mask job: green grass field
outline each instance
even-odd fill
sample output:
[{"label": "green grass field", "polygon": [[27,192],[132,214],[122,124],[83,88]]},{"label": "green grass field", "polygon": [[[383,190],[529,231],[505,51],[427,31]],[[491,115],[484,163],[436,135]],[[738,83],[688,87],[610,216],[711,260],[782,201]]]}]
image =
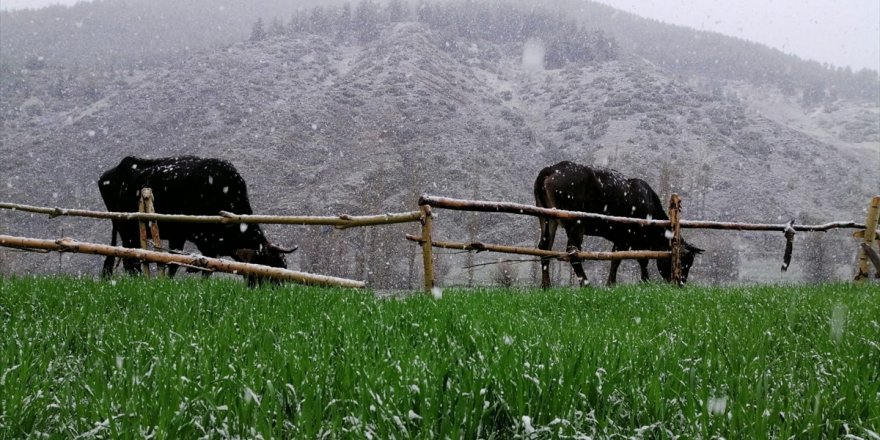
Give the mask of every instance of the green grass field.
[{"label": "green grass field", "polygon": [[0,437],[123,438],[317,438],[605,438],[617,436],[653,438],[789,438],[877,438],[880,427],[880,294],[877,284],[730,288],[676,288],[654,284],[590,290],[446,290],[440,300],[419,295],[402,299],[376,298],[372,293],[301,287],[251,290],[236,280],[151,282],[124,278],[114,282],[56,278],[0,280]]}]

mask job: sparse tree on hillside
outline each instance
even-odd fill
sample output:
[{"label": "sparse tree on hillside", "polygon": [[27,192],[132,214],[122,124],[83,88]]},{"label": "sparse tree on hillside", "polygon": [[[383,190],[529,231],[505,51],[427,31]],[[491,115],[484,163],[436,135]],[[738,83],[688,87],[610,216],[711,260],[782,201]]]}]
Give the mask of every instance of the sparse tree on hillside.
[{"label": "sparse tree on hillside", "polygon": [[265,29],[264,23],[262,18],[258,18],[256,22],[253,25],[251,33],[250,41],[260,41],[265,39],[267,35]]},{"label": "sparse tree on hillside", "polygon": [[[476,212],[469,212],[467,215],[467,222],[468,242],[475,242],[479,231],[479,214]],[[466,262],[468,278],[468,287],[474,287],[474,252],[468,252],[466,256]],[[472,174],[474,183],[473,186],[472,199],[477,200],[479,192],[480,175],[477,171]]]},{"label": "sparse tree on hillside", "polygon": [[407,21],[409,18],[409,6],[407,2],[403,0],[389,0],[385,8],[385,14],[391,23]]},{"label": "sparse tree on hillside", "polygon": [[315,6],[311,12],[308,23],[308,29],[310,33],[319,34],[327,34],[332,35],[332,29],[335,23],[332,17],[324,7],[320,6]]},{"label": "sparse tree on hillside", "polygon": [[493,280],[496,285],[500,287],[509,288],[514,287],[518,281],[516,270],[513,264],[507,261],[503,261],[496,265],[495,271],[493,275]]},{"label": "sparse tree on hillside", "polygon": [[817,81],[810,84],[803,89],[802,104],[806,107],[814,107],[823,103],[826,98],[826,94],[825,85],[821,82]]},{"label": "sparse tree on hillside", "polygon": [[308,272],[325,275],[347,278],[351,278],[355,276],[350,256],[352,237],[356,237],[356,230],[338,230],[330,226],[310,227],[307,236],[301,243],[299,252],[303,255],[303,268]]},{"label": "sparse tree on hillside", "polygon": [[618,46],[615,39],[608,36],[602,31],[588,31],[579,29],[573,21],[568,21],[560,18],[558,22],[558,28],[545,36],[546,44],[545,64],[548,69],[556,69],[561,68],[570,63],[586,63],[594,61],[605,61],[617,58]]},{"label": "sparse tree on hillside", "polygon": [[[824,232],[802,232],[797,234],[795,238],[792,262],[793,267],[799,261],[803,266],[805,275],[803,280],[813,283],[825,282],[833,279],[835,264],[831,249],[834,240]],[[809,224],[817,224],[824,222],[812,214],[802,214],[797,217],[798,223]]]},{"label": "sparse tree on hillside", "polygon": [[[399,229],[393,225],[385,225],[364,229],[364,243],[356,252],[362,254],[359,258],[362,269],[361,277],[373,286],[394,287],[402,287],[409,282],[394,263],[399,260]],[[368,213],[383,210],[386,200],[391,196],[388,179],[388,174],[381,164],[376,171],[369,174],[366,180],[366,189],[362,203],[361,210]]]},{"label": "sparse tree on hillside", "polygon": [[363,227],[365,228],[357,228],[351,241],[351,244],[354,250],[354,278],[362,280],[366,279],[367,267],[366,254],[365,250],[369,239],[368,233],[371,228]]},{"label": "sparse tree on hillside", "polygon": [[38,70],[46,68],[47,64],[43,56],[30,56],[25,63],[25,67],[30,70]]},{"label": "sparse tree on hillside", "polygon": [[705,277],[714,284],[734,282],[739,279],[739,251],[730,239],[720,238],[713,242],[713,246],[709,247],[702,259],[703,264],[701,266],[705,272]]},{"label": "sparse tree on hillside", "polygon": [[682,186],[681,183],[682,178],[681,173],[676,167],[675,165],[666,160],[662,160],[660,168],[657,191],[658,195],[665,206],[672,194],[677,191],[680,191]]},{"label": "sparse tree on hillside", "polygon": [[333,232],[332,227],[326,226],[320,227],[309,227],[308,234],[299,244],[299,251],[303,257],[303,262],[304,270],[307,272],[329,275],[328,270],[332,265],[332,254],[330,246],[331,236]]},{"label": "sparse tree on hillside", "polygon": [[306,31],[306,24],[307,20],[302,14],[298,12],[294,12],[291,16],[287,26],[287,34],[294,34]]},{"label": "sparse tree on hillside", "polygon": [[428,23],[432,22],[434,6],[426,0],[420,0],[416,7],[416,18],[419,22]]},{"label": "sparse tree on hillside", "polygon": [[277,17],[273,17],[269,33],[276,36],[285,34],[285,27],[281,19]]},{"label": "sparse tree on hillside", "polygon": [[819,283],[828,281],[833,279],[834,267],[834,262],[829,251],[829,243],[830,241],[825,232],[804,233],[801,246],[802,250],[806,280],[813,283]]},{"label": "sparse tree on hillside", "polygon": [[345,2],[342,6],[336,25],[337,30],[338,29],[336,37],[338,41],[348,41],[351,37],[351,30],[352,14],[351,5],[349,2]]},{"label": "sparse tree on hillside", "polygon": [[619,44],[616,39],[600,31],[593,31],[593,38],[592,47],[596,49],[596,55],[599,60],[614,60],[618,58],[620,50]]},{"label": "sparse tree on hillside", "polygon": [[695,217],[701,217],[705,210],[706,200],[712,181],[712,176],[711,167],[708,162],[703,162],[701,166],[698,168],[697,172],[691,175],[691,187],[690,192],[696,200],[690,205],[694,208],[691,215]]},{"label": "sparse tree on hillside", "polygon": [[539,142],[537,140],[537,136],[535,137],[537,145],[543,147],[543,152],[544,159],[547,164],[551,164],[559,162],[559,161],[568,159],[566,153],[561,146],[549,139],[545,139]]},{"label": "sparse tree on hillside", "polygon": [[451,269],[447,254],[438,253],[434,252],[434,275],[435,285],[442,286],[444,283],[445,278],[449,275]]},{"label": "sparse tree on hillside", "polygon": [[375,40],[379,35],[379,6],[375,3],[369,0],[363,0],[355,8],[352,19],[352,29],[357,40],[362,43],[366,43]]}]

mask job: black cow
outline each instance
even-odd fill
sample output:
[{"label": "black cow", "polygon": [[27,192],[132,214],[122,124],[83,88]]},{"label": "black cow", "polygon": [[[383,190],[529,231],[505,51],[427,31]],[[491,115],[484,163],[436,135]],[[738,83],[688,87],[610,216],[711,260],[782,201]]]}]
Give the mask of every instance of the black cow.
[{"label": "black cow", "polygon": [[[152,159],[129,157],[123,159],[119,165],[103,173],[98,182],[100,192],[108,211],[133,212],[138,210],[139,193],[142,188],[151,187],[154,197],[154,207],[157,213],[193,215],[218,215],[221,210],[241,214],[252,214],[246,184],[233,165],[224,160],[186,156]],[[161,238],[168,240],[168,249],[181,250],[187,240],[194,243],[202,254],[208,257],[229,256],[238,261],[277,267],[287,267],[282,253],[289,253],[296,249],[284,249],[269,243],[258,224],[206,224],[171,222],[159,222]],[[137,221],[113,220],[113,233],[111,245],[115,246],[117,231],[124,247],[139,248],[140,239]],[[103,276],[112,275],[116,257],[109,256],[104,261]],[[139,272],[140,268],[136,261],[124,258],[123,263],[127,272],[134,274]],[[173,277],[178,266],[170,266],[169,275]],[[247,277],[251,286],[258,280],[254,277]]]},{"label": "black cow", "polygon": [[[597,168],[564,161],[540,171],[534,186],[536,202],[539,207],[601,214],[614,216],[669,220],[659,197],[645,181],[638,179],[630,179],[611,169]],[[667,230],[662,228],[623,224],[596,220],[585,220],[573,221],[539,218],[541,235],[538,247],[545,250],[552,249],[557,227],[560,222],[566,231],[569,251],[581,249],[584,235],[603,237],[613,243],[613,250],[646,250],[669,251],[671,247]],[[685,242],[681,258],[682,266],[682,281],[686,280],[695,255],[704,251]],[[669,259],[657,259],[657,269],[665,280],[671,280],[671,264]],[[549,259],[545,257],[542,261],[542,287],[550,287]],[[583,286],[588,283],[580,260],[572,259],[571,264]],[[612,260],[607,285],[615,284],[620,260]],[[640,259],[641,279],[646,282],[649,278],[646,259]]]}]

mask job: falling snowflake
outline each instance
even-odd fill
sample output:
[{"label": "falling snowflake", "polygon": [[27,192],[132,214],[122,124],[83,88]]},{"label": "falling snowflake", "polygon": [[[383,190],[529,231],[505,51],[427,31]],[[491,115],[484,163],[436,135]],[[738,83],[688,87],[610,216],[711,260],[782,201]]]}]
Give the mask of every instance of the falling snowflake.
[{"label": "falling snowflake", "polygon": [[709,398],[707,404],[707,408],[710,414],[719,415],[724,413],[726,409],[727,399],[726,395],[721,397],[713,397]]}]

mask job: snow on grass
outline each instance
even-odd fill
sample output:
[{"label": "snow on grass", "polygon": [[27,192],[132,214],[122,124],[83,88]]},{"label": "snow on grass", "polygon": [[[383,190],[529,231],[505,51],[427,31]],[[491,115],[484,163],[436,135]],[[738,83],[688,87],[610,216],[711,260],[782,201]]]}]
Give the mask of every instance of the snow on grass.
[{"label": "snow on grass", "polygon": [[143,281],[121,277],[115,284],[79,279],[3,279],[0,287],[0,329],[0,421],[0,431],[17,438],[39,433],[52,437],[175,437],[314,438],[319,436],[382,438],[584,438],[680,436],[702,438],[835,437],[845,433],[869,439],[880,421],[876,376],[880,353],[876,347],[878,299],[848,284],[798,288],[770,287],[683,290],[661,285],[630,285],[612,289],[564,289],[528,292],[445,289],[442,302],[421,294],[391,302],[366,292],[287,286],[252,291],[236,280]]}]

